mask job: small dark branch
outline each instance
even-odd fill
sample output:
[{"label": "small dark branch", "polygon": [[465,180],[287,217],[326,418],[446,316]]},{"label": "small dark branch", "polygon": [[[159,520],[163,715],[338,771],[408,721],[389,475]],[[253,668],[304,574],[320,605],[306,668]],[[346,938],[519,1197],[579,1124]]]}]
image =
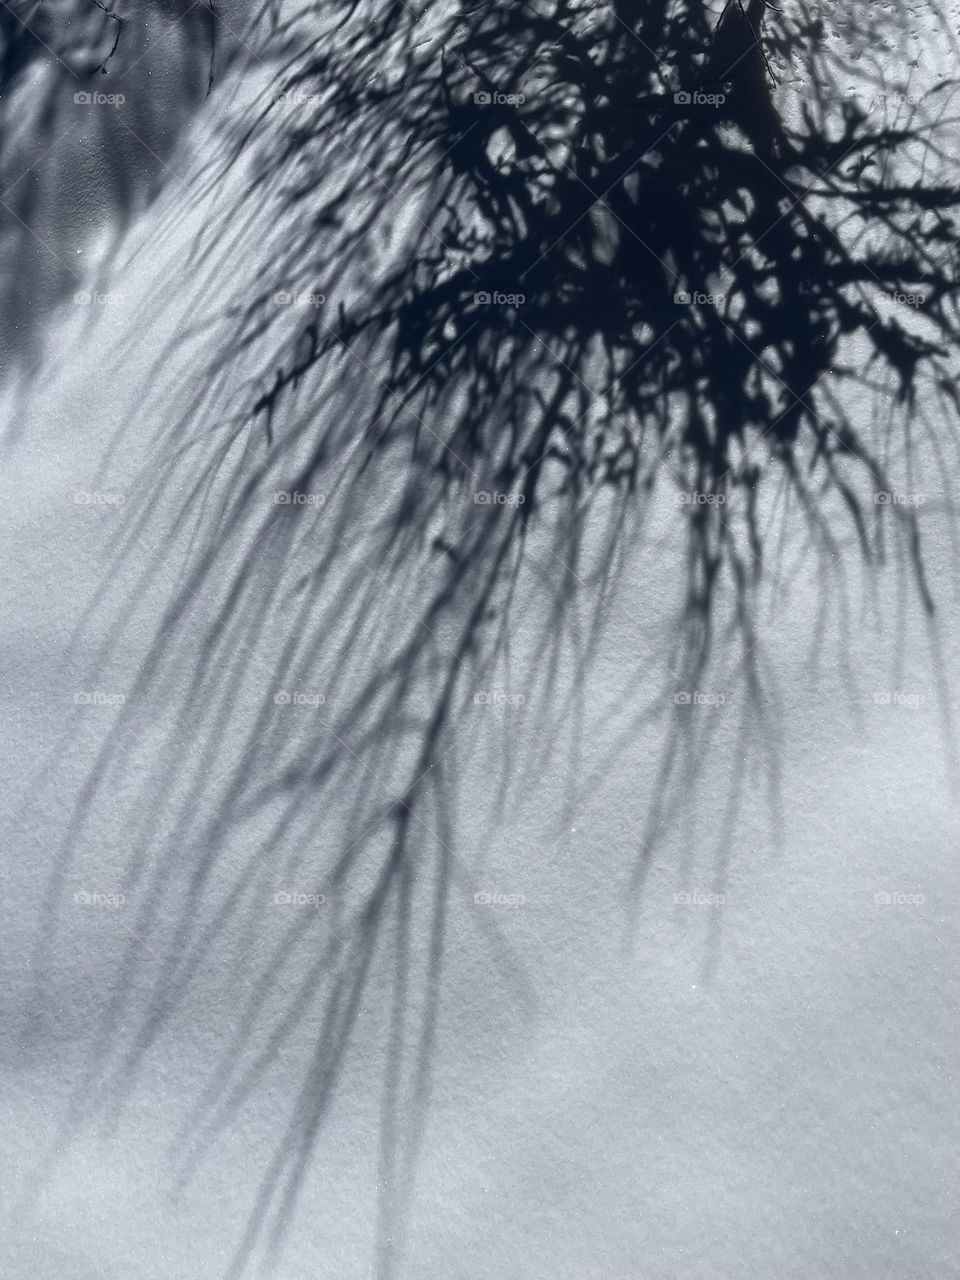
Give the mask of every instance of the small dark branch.
[{"label": "small dark branch", "polygon": [[210,58],[207,95],[212,91],[215,75],[216,42],[218,18],[214,0],[207,0],[207,6],[210,16]]},{"label": "small dark branch", "polygon": [[103,74],[107,74],[107,65],[114,55],[118,47],[122,20],[117,14],[110,9],[100,0],[93,0],[93,3],[116,24],[113,44],[109,52],[106,57],[97,69]]}]

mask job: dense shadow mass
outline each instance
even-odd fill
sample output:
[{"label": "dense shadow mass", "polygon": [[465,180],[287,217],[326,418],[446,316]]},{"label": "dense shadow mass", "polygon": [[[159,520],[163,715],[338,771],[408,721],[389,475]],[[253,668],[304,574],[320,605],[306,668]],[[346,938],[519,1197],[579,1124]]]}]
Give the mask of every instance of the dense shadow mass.
[{"label": "dense shadow mass", "polygon": [[[857,7],[833,45],[813,8],[655,3],[514,3],[471,10],[452,4],[308,7],[272,21],[264,53],[278,62],[259,108],[233,128],[226,163],[201,184],[208,192],[242,169],[244,189],[193,251],[198,280],[226,280],[244,242],[268,245],[269,271],[237,285],[205,379],[164,434],[165,451],[116,545],[116,565],[133,560],[163,500],[188,567],[81,796],[47,896],[39,972],[95,806],[137,762],[153,785],[127,826],[123,889],[138,913],[85,1087],[111,1109],[130,1096],[145,1061],[229,929],[251,929],[269,889],[307,874],[336,907],[323,916],[303,914],[278,934],[270,963],[245,983],[235,1031],[188,1123],[180,1156],[185,1179],[284,1055],[303,1054],[302,1087],[270,1160],[231,1274],[278,1255],[369,990],[385,998],[378,1275],[394,1272],[426,1113],[451,891],[471,886],[453,824],[458,771],[483,734],[471,709],[509,667],[512,619],[542,609],[535,727],[503,734],[505,777],[535,737],[549,744],[571,710],[556,691],[589,667],[628,546],[640,538],[653,489],[672,488],[687,542],[672,686],[644,717],[671,725],[633,887],[640,892],[653,840],[690,776],[676,690],[702,688],[710,662],[732,659],[749,694],[745,715],[765,713],[753,603],[779,539],[808,544],[830,578],[838,549],[851,534],[869,563],[896,549],[924,611],[933,611],[915,511],[891,499],[909,479],[909,431],[931,403],[955,411],[952,357],[957,334],[957,185],[949,157],[955,82],[940,76],[928,90],[874,79],[861,59],[857,94],[846,92],[850,52],[901,39],[894,15]],[[90,617],[116,616],[101,666],[162,557],[121,597],[110,572]],[[317,716],[277,711],[276,689],[322,692]],[[698,719],[696,752],[710,751],[711,720]],[[494,939],[497,954],[513,973],[505,938]],[[184,644],[200,653],[184,674]]]},{"label": "dense shadow mass", "polygon": [[[277,261],[269,286],[243,310],[222,368],[279,329],[280,342],[258,374],[265,387],[253,404],[271,444],[274,410],[317,361],[347,345],[384,339],[390,361],[371,450],[419,411],[431,410],[431,429],[416,433],[415,465],[463,485],[482,475],[526,500],[513,525],[520,527],[537,508],[545,463],[556,460],[572,491],[603,483],[635,491],[668,472],[691,499],[690,605],[702,654],[709,648],[710,599],[720,577],[744,595],[764,562],[754,498],[761,478],[785,476],[814,532],[830,540],[816,511],[821,484],[841,494],[868,558],[875,493],[893,487],[882,459],[840,403],[846,385],[889,388],[896,400],[912,406],[921,377],[952,397],[948,358],[956,327],[955,196],[943,146],[956,84],[944,78],[925,94],[911,94],[909,75],[895,84],[867,80],[872,97],[839,94],[840,70],[815,17],[766,15],[762,0],[726,6],[719,25],[699,6],[649,4],[633,17],[629,8],[577,5],[449,15],[447,28],[426,40],[401,7],[390,8],[374,39],[362,30],[328,54],[323,39],[287,73],[279,103],[295,119],[270,137],[256,173],[259,187],[277,189],[298,230]],[[384,201],[416,226],[401,266],[332,314],[340,278],[366,269]],[[771,57],[800,63],[804,95],[792,125],[777,115],[760,34],[765,19]],[[328,297],[321,314],[293,331],[278,322],[277,283],[292,297]],[[358,219],[352,190],[328,191],[329,179],[351,156],[364,168],[374,197]],[[893,510],[908,541],[924,606],[930,609],[912,514]],[[735,504],[743,511],[744,551],[717,509]],[[864,44],[892,35],[868,9],[859,36]],[[470,386],[469,404],[450,409],[462,379]],[[256,129],[243,135],[239,155],[256,148]]]}]

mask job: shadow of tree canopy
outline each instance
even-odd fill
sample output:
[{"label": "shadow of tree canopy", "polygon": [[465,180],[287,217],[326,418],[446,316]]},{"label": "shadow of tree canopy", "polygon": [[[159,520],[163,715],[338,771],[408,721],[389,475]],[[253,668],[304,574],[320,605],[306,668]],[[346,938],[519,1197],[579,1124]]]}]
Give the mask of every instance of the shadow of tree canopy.
[{"label": "shadow of tree canopy", "polygon": [[[85,1085],[112,1109],[131,1094],[145,1060],[229,928],[250,929],[278,876],[312,876],[336,908],[281,930],[269,963],[244,986],[237,1028],[192,1113],[180,1151],[185,1179],[284,1054],[303,1053],[302,1087],[269,1163],[231,1274],[278,1256],[368,990],[381,991],[389,1009],[383,1057],[378,1275],[395,1270],[428,1101],[451,892],[470,884],[452,827],[458,771],[480,733],[469,714],[478,692],[510,666],[511,619],[541,609],[536,737],[549,744],[571,707],[557,691],[590,665],[628,542],[643,537],[646,504],[658,485],[673,488],[687,548],[674,666],[679,688],[698,688],[711,662],[733,656],[750,695],[742,714],[763,717],[764,691],[754,629],[754,599],[779,539],[805,544],[831,577],[838,548],[852,535],[869,564],[896,550],[924,611],[933,612],[916,511],[897,500],[910,476],[910,427],[935,406],[954,412],[953,350],[957,335],[957,183],[950,150],[955,81],[908,71],[897,81],[857,52],[858,89],[846,90],[854,51],[898,48],[901,20],[875,6],[854,7],[833,38],[812,6],[649,4],[532,2],[485,7],[330,4],[270,18],[277,66],[258,109],[233,127],[224,164],[200,183],[208,194],[242,171],[242,188],[193,248],[198,289],[226,280],[254,241],[270,267],[236,281],[206,376],[165,430],[165,453],[116,544],[116,565],[131,561],[163,502],[188,565],[78,804],[46,901],[48,940],[96,800],[139,765],[152,782],[129,827],[123,890],[141,906]],[[641,891],[652,834],[678,801],[687,731],[671,688],[637,720],[671,725],[633,890]],[[102,665],[163,557],[120,599],[110,572],[89,616],[116,615]],[[323,690],[321,716],[278,715],[274,688]],[[544,758],[512,721],[503,743],[503,771]],[[504,937],[493,945],[528,1006]],[[698,750],[709,750],[713,721],[697,721]],[[184,677],[181,638],[201,648]],[[599,514],[606,532],[587,546],[583,531]],[[144,742],[143,722],[168,726]]]},{"label": "shadow of tree canopy", "polygon": [[[728,4],[718,25],[700,5],[562,6],[461,14],[429,39],[401,5],[389,10],[373,41],[361,31],[333,54],[319,45],[288,71],[273,112],[287,108],[294,117],[262,156],[257,185],[285,184],[281,202],[298,217],[274,279],[291,298],[328,296],[352,267],[362,274],[385,201],[417,224],[400,267],[354,299],[292,328],[277,323],[276,296],[267,291],[242,312],[226,363],[279,328],[282,340],[259,375],[265,387],[254,403],[269,439],[275,407],[316,361],[352,343],[384,338],[391,363],[376,411],[377,441],[386,439],[415,405],[446,424],[417,434],[417,465],[462,484],[480,473],[524,499],[519,525],[536,511],[545,464],[555,460],[573,491],[601,482],[636,491],[668,471],[690,498],[690,605],[703,652],[708,644],[711,595],[723,574],[744,594],[764,562],[753,497],[763,477],[787,478],[803,512],[823,538],[829,535],[815,515],[820,484],[840,493],[868,558],[875,493],[892,488],[882,458],[844,408],[842,395],[880,384],[911,408],[921,379],[952,398],[948,359],[956,324],[955,194],[944,145],[956,83],[945,79],[923,94],[910,92],[910,78],[872,81],[873,97],[838,94],[839,67],[824,42],[822,22],[802,9],[787,18]],[[791,122],[776,113],[767,56],[754,34],[765,19],[771,58],[798,66],[804,93]],[[349,191],[327,194],[327,178],[352,155],[369,175],[367,214],[343,226]],[[926,609],[933,603],[923,577],[914,516],[896,509]],[[857,35],[875,43],[886,20],[868,12]],[[736,503],[743,516],[744,550],[724,518]],[[448,411],[462,378],[470,379],[469,405]],[[736,14],[748,36],[720,37]],[[430,218],[418,214],[416,196],[425,195]],[[286,185],[294,158],[299,180]]]}]

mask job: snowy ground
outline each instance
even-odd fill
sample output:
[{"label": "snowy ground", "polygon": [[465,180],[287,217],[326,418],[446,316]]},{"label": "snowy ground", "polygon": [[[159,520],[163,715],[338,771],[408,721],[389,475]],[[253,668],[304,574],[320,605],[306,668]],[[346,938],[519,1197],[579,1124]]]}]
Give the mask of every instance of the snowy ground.
[{"label": "snowy ground", "polygon": [[[240,165],[201,190],[228,133],[274,84],[268,68],[247,67],[207,100],[166,161],[177,176],[132,224],[88,286],[103,302],[53,310],[30,378],[5,388],[6,447],[0,489],[4,760],[3,1198],[4,1276],[192,1280],[242,1266],[283,1277],[662,1277],[674,1280],[954,1277],[960,1268],[957,1221],[958,779],[955,516],[933,440],[919,433],[903,488],[924,493],[924,566],[938,610],[925,618],[901,547],[869,570],[845,529],[832,559],[805,548],[772,500],[764,517],[787,522],[784,550],[761,585],[752,653],[762,674],[763,699],[751,698],[740,647],[719,645],[702,705],[676,703],[685,546],[675,492],[658,486],[604,585],[611,499],[599,496],[569,543],[546,520],[529,528],[504,650],[481,672],[457,648],[468,604],[429,612],[443,580],[431,540],[475,520],[474,503],[432,509],[408,537],[399,518],[418,482],[389,448],[364,467],[351,431],[377,397],[383,371],[346,352],[310,373],[270,426],[287,450],[271,454],[261,423],[231,435],[231,416],[270,355],[273,331],[209,380],[208,364],[234,333],[235,310],[264,288],[287,228],[244,203],[252,172]],[[393,208],[360,164],[347,162],[330,182],[354,183],[360,208],[384,204],[376,269],[402,261],[419,213],[410,201]],[[456,682],[444,759],[420,784],[421,747],[452,671]],[[327,451],[309,502],[277,521],[274,492],[291,491],[319,436]],[[369,910],[400,833],[417,855],[379,916]],[[353,298],[372,267],[357,253],[326,293]],[[407,678],[396,714],[379,683]],[[407,828],[396,805],[420,786]]]}]

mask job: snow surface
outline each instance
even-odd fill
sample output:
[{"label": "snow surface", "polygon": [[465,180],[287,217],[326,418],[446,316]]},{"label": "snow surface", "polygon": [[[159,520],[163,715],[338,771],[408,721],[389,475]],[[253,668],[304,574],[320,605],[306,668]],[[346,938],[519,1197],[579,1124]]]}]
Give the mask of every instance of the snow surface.
[{"label": "snow surface", "polygon": [[[232,340],[234,308],[262,288],[288,227],[244,204],[251,173],[241,165],[204,185],[230,131],[272,88],[270,70],[249,65],[207,100],[168,161],[180,176],[134,219],[96,278],[112,302],[81,309],[67,302],[44,321],[42,354],[27,382],[4,388],[7,445],[0,485],[4,762],[3,1200],[5,1277],[182,1280],[226,1274],[252,1222],[261,1223],[247,1261],[287,1280],[326,1277],[727,1280],[750,1276],[949,1280],[960,1272],[956,1210],[958,941],[956,553],[952,507],[929,438],[917,438],[913,484],[926,493],[924,560],[938,612],[923,616],[904,555],[868,571],[851,537],[829,562],[792,541],[761,587],[754,647],[766,695],[752,702],[738,648],[721,649],[705,692],[727,698],[719,707],[674,704],[685,547],[674,494],[658,486],[605,594],[599,585],[612,499],[599,496],[584,519],[575,570],[548,519],[530,526],[504,653],[483,674],[461,669],[456,731],[408,835],[415,870],[366,945],[363,915],[395,834],[380,810],[404,791],[463,620],[455,610],[425,634],[426,603],[441,579],[429,537],[473,518],[468,495],[406,548],[403,577],[390,551],[408,487],[398,450],[361,469],[350,433],[377,392],[377,374],[346,355],[313,374],[273,427],[292,442],[272,471],[259,424],[226,443],[231,415],[271,350],[239,355],[219,382],[208,380],[209,361]],[[331,439],[316,506],[271,525],[273,490],[290,487],[315,437],[294,435],[302,421]],[[329,1048],[343,1033],[323,956],[368,965],[324,1112]],[[415,662],[402,722],[359,696],[394,659]],[[259,1220],[255,1210],[278,1151],[304,1152],[293,1194]],[[417,210],[402,202],[385,210],[377,268],[402,261]],[[387,200],[358,163],[343,162],[361,204]],[[326,292],[355,297],[365,269],[353,262]],[[523,694],[523,705],[476,705],[475,689]],[[320,706],[276,704],[279,689],[324,694]],[[276,892],[324,894],[322,906],[275,905]],[[80,892],[124,895],[121,906],[75,903]],[[551,611],[573,572],[578,582],[563,618]],[[114,705],[77,705],[77,693],[104,693]],[[430,968],[442,902],[442,966]],[[345,879],[335,869],[353,847],[358,859]],[[122,497],[78,504],[77,492]]]}]

